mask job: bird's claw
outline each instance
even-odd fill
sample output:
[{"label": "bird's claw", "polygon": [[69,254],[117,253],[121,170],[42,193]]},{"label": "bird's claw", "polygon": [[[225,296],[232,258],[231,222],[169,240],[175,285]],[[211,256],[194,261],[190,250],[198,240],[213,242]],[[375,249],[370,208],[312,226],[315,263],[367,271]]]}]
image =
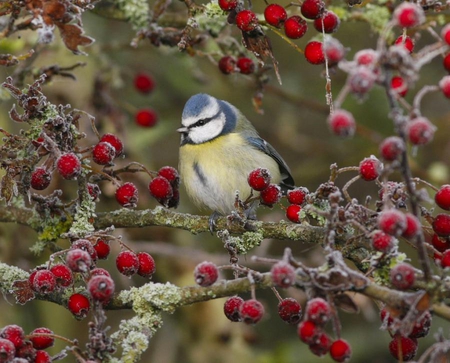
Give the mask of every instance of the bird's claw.
[{"label": "bird's claw", "polygon": [[208,220],[209,230],[211,234],[213,234],[217,226],[217,223],[216,223],[218,219],[221,215],[219,212],[215,211],[210,215],[210,216]]}]

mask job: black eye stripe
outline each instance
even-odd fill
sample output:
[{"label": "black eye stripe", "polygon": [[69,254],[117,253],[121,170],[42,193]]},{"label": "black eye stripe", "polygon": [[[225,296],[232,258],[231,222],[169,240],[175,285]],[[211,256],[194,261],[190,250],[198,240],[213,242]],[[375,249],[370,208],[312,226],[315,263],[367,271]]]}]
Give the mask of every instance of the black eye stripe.
[{"label": "black eye stripe", "polygon": [[204,118],[199,120],[193,124],[187,127],[189,128],[189,129],[197,127],[199,127],[203,126],[219,116],[220,115],[222,111],[220,110],[213,116],[208,118]]}]

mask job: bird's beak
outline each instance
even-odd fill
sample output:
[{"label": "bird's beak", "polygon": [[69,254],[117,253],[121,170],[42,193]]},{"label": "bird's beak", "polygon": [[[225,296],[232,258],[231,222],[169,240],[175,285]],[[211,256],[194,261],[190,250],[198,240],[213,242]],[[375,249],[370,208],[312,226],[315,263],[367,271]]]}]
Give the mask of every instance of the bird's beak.
[{"label": "bird's beak", "polygon": [[186,127],[183,127],[179,128],[176,130],[177,132],[185,134],[188,133],[188,128]]}]

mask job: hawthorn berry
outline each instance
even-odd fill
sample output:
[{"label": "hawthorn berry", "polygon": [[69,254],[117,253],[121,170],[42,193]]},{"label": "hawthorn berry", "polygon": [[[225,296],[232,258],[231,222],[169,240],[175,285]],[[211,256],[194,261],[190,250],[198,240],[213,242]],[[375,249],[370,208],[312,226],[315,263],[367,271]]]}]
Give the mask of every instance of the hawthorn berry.
[{"label": "hawthorn berry", "polygon": [[443,252],[441,257],[440,258],[440,262],[439,262],[442,268],[446,268],[450,267],[450,250],[447,250]]},{"label": "hawthorn berry", "polygon": [[322,33],[323,32],[328,34],[331,33],[336,32],[339,27],[340,23],[340,19],[339,18],[334,12],[328,10],[323,13],[321,17],[314,20],[314,26],[316,30]]},{"label": "hawthorn berry", "polygon": [[0,362],[4,363],[11,362],[15,356],[16,352],[16,348],[12,342],[6,339],[2,338],[0,338]]},{"label": "hawthorn berry", "polygon": [[134,85],[137,90],[142,93],[147,94],[154,90],[155,84],[155,83],[153,79],[149,74],[141,72],[141,73],[136,74],[135,78],[134,79]]},{"label": "hawthorn berry", "polygon": [[303,187],[297,187],[297,188],[289,190],[287,193],[287,198],[289,202],[289,203],[293,204],[302,205],[305,201],[306,196],[309,194],[309,190],[307,188]]},{"label": "hawthorn berry", "polygon": [[214,263],[205,261],[196,266],[194,272],[194,278],[196,283],[201,286],[205,287],[209,286],[213,284],[217,281],[219,274],[218,268]]},{"label": "hawthorn berry", "polygon": [[36,350],[36,354],[35,358],[34,363],[51,363],[52,361],[50,354],[43,350],[38,350],[37,352]]},{"label": "hawthorn berry", "polygon": [[80,175],[81,171],[81,163],[79,158],[73,153],[69,152],[61,155],[57,160],[56,165],[58,171],[61,176],[65,179],[69,180],[74,179]]},{"label": "hawthorn berry", "polygon": [[414,145],[423,145],[427,144],[432,141],[436,128],[427,118],[423,117],[417,117],[409,122],[407,125],[407,133],[409,141]]},{"label": "hawthorn berry", "polygon": [[348,342],[342,339],[338,339],[331,344],[330,349],[330,354],[333,360],[337,362],[345,362],[349,360],[351,356],[352,352],[350,345]]},{"label": "hawthorn berry", "polygon": [[328,353],[331,345],[331,340],[327,334],[323,332],[321,332],[316,339],[313,344],[310,344],[309,347],[310,351],[314,354],[320,357]]},{"label": "hawthorn berry", "polygon": [[99,186],[96,184],[91,183],[87,183],[87,188],[88,192],[91,197],[93,201],[98,201],[98,199],[101,193]]},{"label": "hawthorn berry", "polygon": [[391,87],[393,91],[401,97],[405,97],[408,91],[408,89],[407,85],[405,81],[402,77],[398,76],[394,76],[391,80]]},{"label": "hawthorn berry", "polygon": [[262,168],[258,168],[252,171],[251,171],[248,177],[248,183],[251,188],[257,191],[261,191],[265,189],[270,185],[271,177],[270,173],[268,169]]},{"label": "hawthorn berry", "polygon": [[340,41],[334,38],[330,37],[329,38],[325,40],[323,48],[327,59],[330,66],[335,65],[341,61],[344,57],[345,55],[345,51],[344,47]]},{"label": "hawthorn berry", "polygon": [[218,3],[220,8],[225,11],[229,11],[233,10],[237,7],[238,3],[238,0],[219,0]]},{"label": "hawthorn berry", "polygon": [[397,45],[403,46],[409,53],[412,53],[414,49],[415,44],[412,38],[406,35],[401,35],[395,40],[394,44]]},{"label": "hawthorn berry", "polygon": [[92,260],[88,252],[80,249],[72,249],[67,252],[66,257],[66,265],[74,272],[88,272],[92,264]]},{"label": "hawthorn berry", "polygon": [[124,207],[126,207],[131,208],[136,207],[138,199],[138,191],[136,187],[133,183],[129,182],[126,182],[118,188],[117,189],[115,193],[115,197],[118,203]]},{"label": "hawthorn berry", "polygon": [[394,11],[393,18],[396,24],[397,25],[404,28],[408,28],[417,26],[421,24],[425,21],[425,15],[423,10],[421,6],[420,6],[415,3],[404,2],[399,5]]},{"label": "hawthorn berry", "polygon": [[391,355],[395,358],[399,360],[408,361],[414,358],[416,354],[417,350],[417,340],[414,338],[404,337],[399,334],[395,334],[392,340],[389,344],[389,348]]},{"label": "hawthorn berry", "polygon": [[231,321],[234,322],[238,322],[242,320],[240,313],[240,310],[241,306],[244,302],[244,301],[241,297],[237,296],[232,296],[234,297],[230,297],[225,301],[224,306],[224,313],[227,318]]},{"label": "hawthorn berry", "polygon": [[30,334],[29,339],[35,349],[40,350],[46,349],[54,345],[54,338],[48,335],[53,334],[55,333],[49,329],[44,327],[40,327],[33,330]]},{"label": "hawthorn berry", "polygon": [[254,73],[255,69],[255,64],[252,59],[251,59],[247,57],[242,57],[238,58],[236,63],[237,67],[242,74],[250,74]]},{"label": "hawthorn berry", "polygon": [[178,171],[173,167],[169,166],[165,166],[161,168],[160,168],[158,172],[158,176],[160,176],[166,178],[172,186],[173,188],[177,188],[179,187],[180,179]]},{"label": "hawthorn berry", "polygon": [[[8,325],[6,326],[0,330],[0,338],[6,339],[13,343],[14,347],[17,348],[24,344],[25,335],[23,330],[21,326],[15,325]],[[1,353],[0,356],[1,358]]]},{"label": "hawthorn berry", "polygon": [[261,191],[260,196],[261,205],[262,204],[271,207],[275,204],[279,202],[282,196],[281,188],[278,185],[274,184],[270,184],[268,187]]},{"label": "hawthorn berry", "polygon": [[361,66],[358,67],[350,73],[347,82],[350,88],[350,91],[355,94],[360,96],[364,95],[371,90],[375,82],[376,77],[373,71],[367,67]]},{"label": "hawthorn berry", "polygon": [[383,326],[389,328],[392,324],[394,321],[393,317],[392,317],[390,312],[386,306],[384,306],[380,311],[380,319],[383,324]]},{"label": "hawthorn berry", "polygon": [[302,208],[300,205],[296,204],[292,204],[288,206],[286,210],[286,216],[291,222],[296,223],[300,223],[301,221],[300,213],[302,209]]},{"label": "hawthorn berry", "polygon": [[406,228],[403,233],[402,236],[408,239],[415,237],[419,232],[421,227],[420,221],[417,217],[410,213],[406,213],[405,215],[407,224]]},{"label": "hawthorn berry", "polygon": [[309,320],[303,320],[298,326],[297,333],[299,337],[304,343],[309,344],[313,344],[321,332],[321,329],[313,322]]},{"label": "hawthorn berry", "polygon": [[137,255],[139,262],[138,275],[143,276],[141,277],[149,278],[155,273],[156,269],[155,262],[152,256],[146,252],[139,252]]},{"label": "hawthorn berry", "polygon": [[411,338],[421,338],[427,336],[429,332],[431,325],[432,317],[429,311],[426,311],[415,324],[412,331],[409,336]]},{"label": "hawthorn berry", "polygon": [[376,179],[380,176],[380,174],[383,169],[383,165],[376,157],[372,156],[371,157],[363,159],[360,163],[359,168],[359,173],[362,179],[366,181],[372,181]]},{"label": "hawthorn berry", "polygon": [[258,20],[255,13],[249,10],[245,9],[236,14],[236,24],[239,29],[245,32],[250,32],[254,30],[258,25]]},{"label": "hawthorn berry", "polygon": [[250,299],[243,302],[239,309],[239,313],[243,322],[247,324],[255,324],[260,321],[264,314],[264,306],[258,300],[254,299]]},{"label": "hawthorn berry", "polygon": [[444,26],[441,31],[441,36],[443,40],[448,44],[446,45],[450,45],[450,23]]},{"label": "hawthorn berry", "polygon": [[295,283],[296,277],[296,273],[294,267],[288,263],[284,261],[279,261],[272,266],[271,271],[271,277],[274,284],[279,287],[283,288],[287,288],[291,286]]},{"label": "hawthorn berry", "polygon": [[31,286],[34,291],[39,294],[48,294],[54,291],[56,287],[56,279],[52,272],[46,269],[40,269],[42,270],[37,270],[34,276],[33,283]]},{"label": "hawthorn berry", "polygon": [[390,235],[395,236],[400,236],[405,230],[407,226],[407,222],[405,214],[396,209],[387,209],[381,212],[378,217],[378,227],[384,232]]},{"label": "hawthorn berry", "polygon": [[167,207],[168,205],[168,201],[172,198],[173,194],[173,189],[169,181],[165,178],[161,176],[154,177],[154,179],[150,181],[148,188],[151,195],[161,204]]},{"label": "hawthorn berry", "polygon": [[90,277],[97,276],[97,275],[101,275],[111,277],[110,273],[105,269],[104,268],[96,267],[90,271]]},{"label": "hawthorn berry", "polygon": [[450,53],[449,53],[446,55],[445,56],[443,60],[443,65],[446,71],[450,72]]},{"label": "hawthorn berry", "polygon": [[415,281],[415,275],[414,268],[410,265],[406,263],[401,263],[392,268],[390,272],[390,281],[392,285],[396,288],[400,290],[406,290],[412,287]]},{"label": "hawthorn berry", "polygon": [[379,147],[379,151],[383,159],[387,161],[393,161],[399,159],[401,155],[406,148],[403,139],[397,136],[390,136],[382,141]]},{"label": "hawthorn berry", "polygon": [[445,97],[450,98],[450,76],[445,76],[440,80],[439,85],[439,86],[441,90]]},{"label": "hawthorn berry", "polygon": [[37,352],[32,343],[30,340],[25,340],[23,345],[22,345],[16,349],[15,359],[10,362],[15,363],[16,360],[19,360],[19,363],[32,362],[34,362],[36,355]]},{"label": "hawthorn berry", "polygon": [[68,300],[68,308],[70,312],[74,315],[76,319],[80,320],[86,317],[90,309],[90,302],[88,298],[84,295],[83,294],[75,293],[70,296]]},{"label": "hawthorn berry", "polygon": [[433,234],[431,242],[433,246],[437,251],[442,252],[446,251],[446,250],[450,249],[450,242],[448,238],[442,238],[437,235],[438,234]]},{"label": "hawthorn berry", "polygon": [[78,239],[72,243],[70,248],[73,249],[80,249],[89,253],[91,260],[95,262],[98,258],[97,253],[94,247],[90,241],[86,239]]},{"label": "hawthorn berry", "polygon": [[321,0],[306,0],[302,2],[301,9],[300,8],[301,13],[305,18],[310,19],[316,19],[320,17],[323,13],[325,9],[325,3]]},{"label": "hawthorn berry", "polygon": [[438,206],[443,209],[449,212],[450,208],[450,184],[446,184],[440,187],[440,188],[435,195],[435,201]]},{"label": "hawthorn berry", "polygon": [[111,277],[102,275],[96,275],[89,280],[87,284],[87,289],[94,300],[104,303],[108,302],[114,294],[115,286],[114,282]]},{"label": "hawthorn berry", "polygon": [[116,157],[120,156],[123,152],[124,146],[122,142],[116,135],[110,133],[106,133],[108,134],[105,134],[101,137],[100,142],[106,142],[110,144],[114,148],[115,152],[115,157]]},{"label": "hawthorn berry", "polygon": [[323,49],[323,45],[321,42],[315,41],[311,41],[305,46],[304,53],[305,57],[308,62],[315,65],[323,64],[325,61],[325,57]]},{"label": "hawthorn berry", "polygon": [[143,108],[145,109],[140,109],[135,115],[135,121],[137,125],[144,127],[152,127],[156,125],[158,121],[158,115],[155,110],[148,108]]},{"label": "hawthorn berry", "polygon": [[371,243],[373,248],[377,251],[379,251],[383,253],[388,253],[394,248],[396,240],[390,235],[381,231],[377,230],[371,236]]},{"label": "hawthorn berry", "polygon": [[92,157],[94,162],[100,165],[108,165],[112,163],[112,161],[115,157],[115,148],[108,142],[104,142],[102,141],[95,145],[95,146],[92,151]]},{"label": "hawthorn berry", "polygon": [[433,230],[438,236],[443,237],[449,237],[450,235],[450,215],[446,214],[438,214],[434,219],[432,225]]},{"label": "hawthorn berry", "polygon": [[313,298],[307,302],[306,308],[305,310],[306,318],[316,324],[320,326],[325,324],[331,317],[332,311],[331,313],[331,308],[328,302],[321,298]]},{"label": "hawthorn berry", "polygon": [[107,259],[109,255],[110,251],[110,246],[108,242],[102,239],[99,239],[94,246],[94,248],[97,254],[98,259]]},{"label": "hawthorn berry", "polygon": [[287,19],[287,13],[285,9],[281,5],[277,4],[270,4],[265,8],[264,13],[264,15],[265,19],[268,24],[278,28],[281,27],[282,23]]},{"label": "hawthorn berry", "polygon": [[131,276],[137,273],[137,272],[139,268],[139,260],[136,254],[132,251],[125,250],[127,251],[121,251],[116,258],[116,266],[119,272],[124,275],[127,276]]},{"label": "hawthorn berry", "polygon": [[38,190],[43,190],[47,188],[50,184],[51,180],[51,174],[48,172],[46,168],[42,167],[38,167],[33,172],[32,171],[30,184],[33,189]]},{"label": "hawthorn berry", "polygon": [[354,57],[355,62],[359,65],[370,66],[368,65],[373,65],[378,59],[378,54],[375,50],[371,49],[364,49],[357,52]]},{"label": "hawthorn berry", "polygon": [[51,273],[52,272],[55,277],[57,285],[61,286],[62,287],[66,287],[70,286],[73,282],[73,276],[72,272],[70,268],[64,264],[60,263],[55,265],[50,268]]},{"label": "hawthorn berry", "polygon": [[224,74],[230,74],[236,71],[236,60],[231,56],[224,56],[219,60],[218,64],[219,70]]},{"label": "hawthorn berry", "polygon": [[338,109],[328,116],[327,122],[331,131],[336,135],[344,138],[353,136],[355,132],[356,128],[356,124],[353,115],[349,112],[342,109]]},{"label": "hawthorn berry", "polygon": [[306,32],[308,28],[306,21],[304,19],[297,15],[293,15],[288,18],[284,21],[284,29],[285,35],[289,38],[294,39],[298,39],[302,37]]},{"label": "hawthorn berry", "polygon": [[298,301],[292,298],[285,298],[280,301],[278,305],[278,313],[281,319],[289,324],[294,325],[298,324],[302,317],[302,311],[301,306]]}]

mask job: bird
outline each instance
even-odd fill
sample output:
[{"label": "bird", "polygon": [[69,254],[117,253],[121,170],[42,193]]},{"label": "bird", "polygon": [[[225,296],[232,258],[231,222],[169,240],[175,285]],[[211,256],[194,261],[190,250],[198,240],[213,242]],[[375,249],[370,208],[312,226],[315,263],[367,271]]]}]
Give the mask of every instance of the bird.
[{"label": "bird", "polygon": [[[243,201],[253,193],[248,183],[248,174],[256,168],[266,168],[270,173],[272,183],[279,184],[283,191],[294,188],[295,183],[290,170],[286,163],[280,155],[268,142],[261,138],[251,123],[236,107],[229,103],[204,93],[200,93],[192,96],[186,103],[182,113],[181,127],[177,129],[181,136],[179,152],[179,172],[187,194],[196,206],[213,212],[209,220],[211,232],[219,215],[230,215],[235,208],[236,191],[239,191],[239,196]],[[249,212],[247,218],[255,214]]]}]

